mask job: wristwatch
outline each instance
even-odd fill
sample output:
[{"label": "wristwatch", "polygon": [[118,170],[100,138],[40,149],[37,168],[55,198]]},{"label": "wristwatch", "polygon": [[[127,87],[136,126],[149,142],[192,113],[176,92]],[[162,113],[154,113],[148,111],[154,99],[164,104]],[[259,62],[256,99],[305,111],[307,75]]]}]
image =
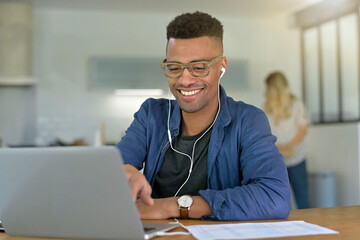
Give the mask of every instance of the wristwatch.
[{"label": "wristwatch", "polygon": [[179,206],[180,214],[180,218],[187,219],[188,217],[189,212],[191,205],[192,207],[193,202],[193,198],[189,195],[182,195],[177,201]]}]

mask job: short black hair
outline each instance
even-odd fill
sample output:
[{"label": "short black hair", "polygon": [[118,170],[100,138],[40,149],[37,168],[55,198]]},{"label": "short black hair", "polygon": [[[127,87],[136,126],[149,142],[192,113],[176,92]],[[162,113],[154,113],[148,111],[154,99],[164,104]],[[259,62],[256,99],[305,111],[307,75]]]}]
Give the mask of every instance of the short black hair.
[{"label": "short black hair", "polygon": [[167,29],[167,41],[171,38],[184,39],[196,38],[205,36],[219,38],[222,44],[223,36],[223,26],[219,20],[206,13],[201,12],[197,11],[193,13],[185,13],[180,15],[176,17],[168,24]]}]

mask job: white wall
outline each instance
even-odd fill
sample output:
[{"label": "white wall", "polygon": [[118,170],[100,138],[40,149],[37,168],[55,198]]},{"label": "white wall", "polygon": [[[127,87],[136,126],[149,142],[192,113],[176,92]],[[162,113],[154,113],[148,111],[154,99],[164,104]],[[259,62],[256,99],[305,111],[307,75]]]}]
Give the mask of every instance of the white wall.
[{"label": "white wall", "polygon": [[[87,62],[91,56],[98,55],[151,56],[163,54],[165,42],[162,31],[165,27],[162,23],[164,17],[160,18],[156,16],[143,14],[140,19],[137,15],[114,11],[101,10],[97,11],[86,10],[88,11],[65,9],[41,9],[35,9],[34,27],[35,43],[35,74],[39,80],[38,89],[39,142],[49,141],[52,137],[56,136],[68,141],[76,137],[83,137],[91,143],[93,134],[102,121],[106,122],[109,130],[107,135],[117,140],[131,120],[132,115],[138,108],[144,98],[121,98],[113,96],[111,92],[89,91],[87,85],[88,75]],[[154,26],[150,31],[148,25]]]},{"label": "white wall", "polygon": [[[91,143],[95,129],[99,126],[102,121],[107,123],[107,136],[117,141],[132,119],[132,115],[139,107],[144,98],[137,98],[127,99],[114,96],[109,92],[91,91],[87,89],[88,74],[87,63],[90,56],[99,55],[143,56],[164,57],[166,41],[166,26],[177,14],[158,14],[143,12],[123,12],[119,10],[87,10],[63,8],[56,8],[36,6],[34,10],[34,73],[39,82],[37,103],[38,109],[38,143],[45,143],[52,140],[56,136],[69,141],[81,136]],[[242,18],[213,15],[221,20],[224,26],[224,42],[225,54],[228,58],[249,60],[249,69],[250,87],[236,92],[228,92],[237,100],[242,100],[260,107],[263,103],[264,79],[269,72],[275,69],[283,70],[288,76],[292,85],[298,87],[300,63],[298,44],[298,31],[287,27],[286,14],[266,19],[258,18]],[[163,83],[167,85],[165,77]]]},{"label": "white wall", "polygon": [[334,171],[336,178],[337,203],[339,206],[354,205],[360,204],[360,173],[359,169],[360,155],[359,151],[360,143],[360,127],[359,123],[348,123],[346,124],[339,124],[317,125],[310,127],[306,142],[308,153],[307,160],[309,172],[313,172]]},{"label": "white wall", "polygon": [[36,100],[36,92],[34,87],[30,86],[26,87],[2,86],[0,89],[0,138],[2,143],[0,146],[33,145],[36,134],[36,108],[35,104]]},{"label": "white wall", "polygon": [[297,96],[301,97],[301,82],[300,33],[299,29],[293,28],[289,19],[290,13],[285,12],[270,18],[260,19],[236,19],[237,26],[230,24],[230,29],[225,28],[225,45],[226,49],[231,49],[231,53],[227,52],[227,56],[236,56],[240,58],[248,59],[250,63],[250,79],[251,87],[240,92],[239,96],[234,96],[235,99],[242,100],[261,108],[263,104],[264,99],[263,95],[265,88],[264,80],[269,73],[275,70],[279,70],[285,73],[289,81],[290,86],[292,90]]}]

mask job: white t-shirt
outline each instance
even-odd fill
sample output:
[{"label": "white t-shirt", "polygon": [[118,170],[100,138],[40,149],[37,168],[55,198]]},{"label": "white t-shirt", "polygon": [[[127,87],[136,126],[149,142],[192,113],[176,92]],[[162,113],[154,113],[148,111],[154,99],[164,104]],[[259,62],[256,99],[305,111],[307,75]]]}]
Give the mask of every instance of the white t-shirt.
[{"label": "white t-shirt", "polygon": [[[301,100],[294,98],[291,108],[291,115],[289,118],[280,120],[277,124],[272,115],[267,115],[273,136],[274,134],[277,138],[277,144],[286,144],[290,142],[296,135],[298,131],[298,126],[301,125],[307,126],[309,122],[307,116],[305,108]],[[287,167],[291,167],[296,165],[300,163],[305,159],[306,153],[305,149],[304,140],[294,147],[294,155],[290,157],[283,157]]]}]

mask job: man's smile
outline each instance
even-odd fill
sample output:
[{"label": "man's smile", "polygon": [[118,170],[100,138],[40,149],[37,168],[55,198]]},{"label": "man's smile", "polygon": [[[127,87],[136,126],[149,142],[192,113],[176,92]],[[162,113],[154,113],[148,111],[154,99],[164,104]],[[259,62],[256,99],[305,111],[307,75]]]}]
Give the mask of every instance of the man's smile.
[{"label": "man's smile", "polygon": [[200,89],[195,90],[187,91],[183,90],[179,90],[182,95],[187,96],[191,96],[196,94],[202,90]]}]

